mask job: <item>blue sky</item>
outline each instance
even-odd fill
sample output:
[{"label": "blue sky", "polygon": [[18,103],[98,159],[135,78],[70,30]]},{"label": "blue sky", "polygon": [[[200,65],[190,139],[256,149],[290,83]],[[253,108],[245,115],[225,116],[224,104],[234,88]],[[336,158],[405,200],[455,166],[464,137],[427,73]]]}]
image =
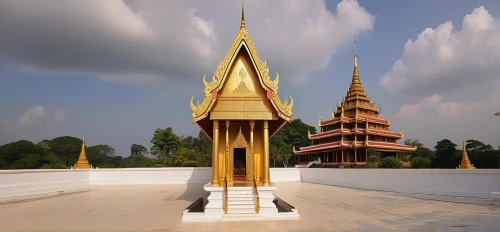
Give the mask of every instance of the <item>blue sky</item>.
[{"label": "blue sky", "polygon": [[[61,6],[58,11],[41,7],[34,2],[22,1],[0,4],[0,50],[0,144],[26,139],[36,142],[61,136],[86,137],[87,145],[108,144],[115,148],[118,155],[128,156],[130,145],[136,143],[150,147],[150,140],[156,128],[172,127],[178,135],[198,135],[199,128],[191,122],[190,97],[194,95],[196,100],[202,100],[203,76],[210,77],[217,67],[218,60],[223,59],[238,29],[240,9],[240,1],[216,1],[212,4],[197,1],[177,2],[142,2],[116,0],[105,3],[51,1]],[[383,117],[391,116],[393,131],[398,126],[405,129],[405,138],[420,138],[427,147],[433,147],[438,140],[448,138],[459,145],[463,139],[477,139],[497,147],[500,118],[493,116],[494,112],[500,111],[499,84],[500,70],[495,65],[500,59],[500,38],[500,3],[493,1],[442,0],[438,1],[359,1],[342,10],[338,7],[341,2],[326,0],[326,10],[321,1],[276,1],[269,5],[264,1],[249,1],[245,3],[247,26],[262,59],[266,57],[271,71],[280,73],[280,97],[292,96],[295,102],[293,118],[300,118],[308,124],[316,125],[319,117],[328,118],[335,103],[349,87],[353,64],[352,38],[356,35],[360,77],[366,90],[382,107]],[[427,45],[415,45],[415,52],[405,51],[407,40],[416,41],[426,27],[438,32],[438,27],[448,21],[452,22],[451,39],[443,40],[432,36],[426,39]],[[483,32],[461,30],[464,17],[481,6],[485,6],[476,12],[479,18],[489,14],[493,20],[474,20],[490,26]],[[319,34],[309,41],[300,30],[303,22],[308,20],[315,21]],[[114,20],[94,8],[115,9],[123,15]],[[408,77],[403,84],[381,84],[381,79],[390,71],[390,83],[397,83],[399,76]],[[475,63],[468,60],[476,55],[489,57],[486,63]],[[451,55],[438,59],[433,51],[443,48]],[[392,67],[398,59],[403,59],[406,69],[402,71]],[[278,25],[279,31],[268,29],[268,25]],[[486,38],[492,38],[489,42],[471,43]],[[94,14],[95,20],[86,19],[87,14]],[[302,36],[299,41],[294,41],[295,35]],[[416,67],[426,67],[429,71],[423,71]],[[7,9],[20,11],[8,14]]]}]

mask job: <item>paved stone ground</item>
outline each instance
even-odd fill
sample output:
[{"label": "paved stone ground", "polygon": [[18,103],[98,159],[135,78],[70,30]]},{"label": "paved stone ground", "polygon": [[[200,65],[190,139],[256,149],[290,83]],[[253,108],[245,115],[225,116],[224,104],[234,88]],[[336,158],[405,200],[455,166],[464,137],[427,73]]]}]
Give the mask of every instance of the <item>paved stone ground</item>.
[{"label": "paved stone ground", "polygon": [[387,192],[369,191],[299,182],[278,183],[279,188],[274,194],[298,208],[301,219],[294,221],[191,223],[181,223],[181,211],[196,199],[207,195],[200,185],[139,185],[117,186],[95,186],[90,191],[55,197],[0,205],[0,231],[70,231],[149,231],[153,232],[172,231],[231,231],[235,232],[248,231],[407,231],[448,231],[452,232],[467,231],[500,231],[500,207],[463,204],[411,198]]}]

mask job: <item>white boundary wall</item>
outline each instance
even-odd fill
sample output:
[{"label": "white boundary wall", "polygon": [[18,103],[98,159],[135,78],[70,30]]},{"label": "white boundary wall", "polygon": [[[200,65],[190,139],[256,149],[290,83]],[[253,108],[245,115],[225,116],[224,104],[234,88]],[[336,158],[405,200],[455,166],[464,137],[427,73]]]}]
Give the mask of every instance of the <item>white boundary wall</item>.
[{"label": "white boundary wall", "polygon": [[395,192],[399,193],[410,194],[416,197],[467,203],[484,204],[493,204],[494,200],[500,198],[500,170],[495,169],[473,170],[447,169],[373,169],[301,168],[301,181],[305,182],[354,188]]},{"label": "white boundary wall", "polygon": [[[179,184],[194,183],[205,184],[211,181],[211,168],[128,168],[124,169],[91,169],[93,170],[64,169],[42,170],[44,169],[28,170],[0,170],[0,203],[21,200],[30,198],[41,197],[80,191],[89,190],[91,185],[112,185],[135,184]],[[293,168],[271,168],[271,178],[272,182],[300,181],[300,170]]]},{"label": "white boundary wall", "polygon": [[87,170],[46,170],[39,169],[35,170],[10,170],[0,171],[0,203],[20,200],[37,197],[44,197],[54,195],[74,192],[88,190],[90,186],[90,172]]},{"label": "white boundary wall", "polygon": [[[371,190],[389,191],[414,195],[412,196],[466,203],[485,204],[493,204],[495,199],[500,200],[500,170],[494,169],[487,170],[425,169],[332,169],[313,168],[271,168],[271,181],[276,182],[298,181]],[[178,184],[195,183],[204,184],[209,182],[211,178],[211,168],[130,168],[126,169],[56,170],[0,170],[0,203],[13,201],[36,197],[48,196],[78,191],[87,190],[93,185],[142,184]]]}]

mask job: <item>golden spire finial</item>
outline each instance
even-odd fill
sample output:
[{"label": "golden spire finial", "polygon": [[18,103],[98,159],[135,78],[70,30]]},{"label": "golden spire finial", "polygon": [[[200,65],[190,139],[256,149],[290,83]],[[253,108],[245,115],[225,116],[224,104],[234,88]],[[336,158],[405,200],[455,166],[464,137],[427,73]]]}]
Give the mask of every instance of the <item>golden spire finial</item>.
[{"label": "golden spire finial", "polygon": [[359,82],[359,78],[358,67],[357,61],[356,46],[356,42],[357,42],[355,38],[354,39],[353,45],[354,47],[354,67],[352,80],[354,84],[354,82]]},{"label": "golden spire finial", "polygon": [[244,11],[244,0],[242,0],[242,14],[241,23],[240,27],[243,28],[245,28],[245,24]]},{"label": "golden spire finial", "polygon": [[354,46],[354,67],[357,67],[357,63],[356,52],[356,39],[354,36],[354,44],[353,42]]}]

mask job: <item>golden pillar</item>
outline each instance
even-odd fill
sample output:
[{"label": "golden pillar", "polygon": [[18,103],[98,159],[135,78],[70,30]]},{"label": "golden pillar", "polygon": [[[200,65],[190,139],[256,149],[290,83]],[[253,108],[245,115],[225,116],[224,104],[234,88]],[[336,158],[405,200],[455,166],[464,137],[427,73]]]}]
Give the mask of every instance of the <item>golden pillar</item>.
[{"label": "golden pillar", "polygon": [[232,176],[229,172],[230,168],[229,167],[230,163],[229,162],[233,159],[229,159],[229,130],[230,120],[226,120],[225,122],[226,126],[225,150],[224,161],[225,166],[224,171],[225,175],[228,177],[228,181],[232,182]]},{"label": "golden pillar", "polygon": [[[254,132],[255,122],[254,120],[250,120],[250,153],[254,163],[254,174],[256,179],[257,177],[257,160],[255,155],[254,154],[254,142],[253,138]],[[249,177],[252,178],[254,177]]]},{"label": "golden pillar", "polygon": [[219,162],[218,157],[219,133],[219,129],[218,120],[214,120],[213,123],[213,137],[212,156],[212,186],[219,186]]},{"label": "golden pillar", "polygon": [[264,184],[269,186],[270,180],[269,158],[269,140],[268,125],[268,121],[266,120],[264,120],[264,126],[263,124],[264,134],[263,138],[264,140]]}]

